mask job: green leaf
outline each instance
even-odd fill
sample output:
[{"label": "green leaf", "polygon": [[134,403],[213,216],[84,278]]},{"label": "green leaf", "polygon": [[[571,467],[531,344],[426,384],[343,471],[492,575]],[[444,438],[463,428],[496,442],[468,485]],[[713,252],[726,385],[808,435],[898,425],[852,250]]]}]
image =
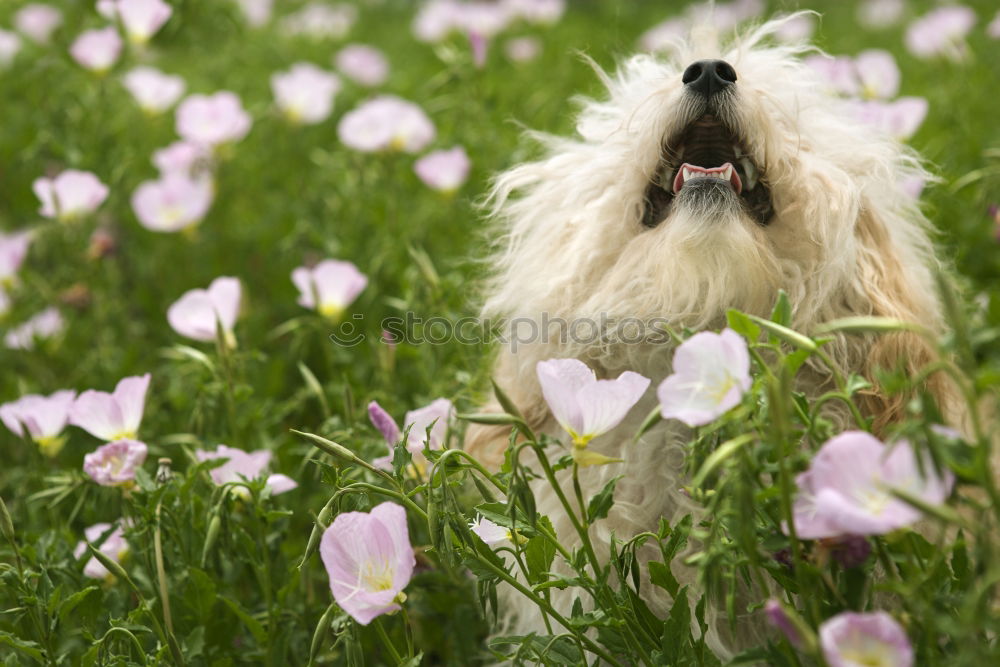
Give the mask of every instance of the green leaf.
[{"label": "green leaf", "polygon": [[649,561],[648,566],[651,583],[669,592],[672,596],[676,596],[679,586],[678,582],[670,569],[669,564],[657,561]]},{"label": "green leaf", "polygon": [[758,340],[762,330],[751,320],[749,316],[737,310],[730,309],[727,313],[727,320],[729,327],[736,332],[744,336],[748,341],[753,342]]},{"label": "green leaf", "polygon": [[58,609],[58,617],[60,621],[64,621],[67,616],[91,594],[99,590],[99,586],[89,586],[70,596],[61,602]]},{"label": "green leaf", "polygon": [[730,440],[717,447],[706,459],[692,481],[691,486],[696,488],[701,487],[707,477],[719,466],[739,449],[748,443],[754,441],[757,437],[755,433],[746,433]]},{"label": "green leaf", "polygon": [[819,347],[815,341],[808,337],[787,327],[775,323],[753,315],[747,315],[751,320],[775,337],[798,348],[812,352],[816,351]]},{"label": "green leaf", "polygon": [[6,645],[39,662],[45,662],[44,652],[38,643],[21,639],[16,636],[0,630],[0,645]]},{"label": "green leaf", "polygon": [[859,316],[836,319],[819,326],[816,330],[817,334],[838,332],[853,333],[881,333],[905,331],[915,332],[926,335],[930,335],[929,331],[921,325],[893,318],[872,316]]},{"label": "green leaf", "polygon": [[267,634],[262,624],[258,621],[236,601],[229,597],[221,594],[217,597],[241,620],[258,644],[265,645],[267,640]]},{"label": "green leaf", "polygon": [[779,290],[777,300],[771,315],[771,321],[783,326],[787,327],[791,326],[792,309],[787,294],[784,290]]},{"label": "green leaf", "polygon": [[331,413],[329,405],[321,384],[313,373],[301,360],[297,365],[299,371],[309,389],[317,398],[323,410],[323,416],[328,419]]},{"label": "green leaf", "polygon": [[[542,583],[547,579],[556,551],[555,545],[546,537],[539,535],[528,541],[525,547],[525,560],[528,572],[528,581],[532,584]],[[548,517],[539,516],[537,522],[551,533],[556,534]]]},{"label": "green leaf", "polygon": [[614,501],[613,496],[617,481],[623,476],[619,475],[609,480],[602,489],[602,490],[592,497],[588,504],[587,513],[588,523],[592,524],[594,521],[605,518],[613,505]]}]

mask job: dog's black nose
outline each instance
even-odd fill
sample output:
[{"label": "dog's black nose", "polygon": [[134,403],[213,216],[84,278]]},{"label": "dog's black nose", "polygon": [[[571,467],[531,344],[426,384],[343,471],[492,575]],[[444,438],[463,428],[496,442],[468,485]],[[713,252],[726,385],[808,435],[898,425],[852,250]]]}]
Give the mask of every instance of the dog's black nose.
[{"label": "dog's black nose", "polygon": [[727,88],[736,82],[737,76],[733,66],[722,60],[700,60],[690,65],[683,73],[682,80],[688,89],[707,97]]}]

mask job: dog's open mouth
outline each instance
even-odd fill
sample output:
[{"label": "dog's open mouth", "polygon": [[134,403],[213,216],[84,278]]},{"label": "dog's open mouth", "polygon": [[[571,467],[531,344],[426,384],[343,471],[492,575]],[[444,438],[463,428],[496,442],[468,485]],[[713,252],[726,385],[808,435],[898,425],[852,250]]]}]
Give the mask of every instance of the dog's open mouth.
[{"label": "dog's open mouth", "polygon": [[706,114],[691,123],[677,136],[665,144],[658,172],[647,188],[643,224],[653,228],[665,218],[674,199],[679,196],[716,197],[734,196],[750,217],[761,225],[766,225],[774,214],[769,189],[763,181],[761,171],[751,157],[738,136],[712,114]]}]

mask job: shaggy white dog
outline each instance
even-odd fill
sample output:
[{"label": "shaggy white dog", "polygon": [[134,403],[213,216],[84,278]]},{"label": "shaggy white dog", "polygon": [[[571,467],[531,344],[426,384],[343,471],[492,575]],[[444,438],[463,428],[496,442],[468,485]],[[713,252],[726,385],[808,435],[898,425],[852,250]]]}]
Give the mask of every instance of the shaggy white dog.
[{"label": "shaggy white dog", "polygon": [[[576,356],[607,378],[632,369],[654,380],[646,397],[619,428],[589,444],[592,451],[625,459],[625,463],[581,469],[584,498],[592,497],[613,476],[621,475],[612,512],[592,530],[596,553],[607,554],[611,533],[626,538],[698,509],[680,492],[688,431],[671,420],[624,449],[655,402],[654,389],[669,372],[672,345],[622,340],[629,334],[615,323],[664,321],[674,329],[721,329],[730,307],[766,317],[780,288],[790,295],[794,329],[808,333],[827,321],[847,316],[876,315],[918,322],[935,331],[944,328],[933,275],[937,266],[924,215],[899,185],[909,177],[928,177],[915,154],[895,140],[857,122],[844,103],[826,94],[818,76],[799,59],[809,47],[768,44],[780,20],[746,32],[723,50],[709,31],[697,31],[668,61],[642,54],[627,60],[614,77],[600,73],[608,90],[606,100],[583,100],[574,139],[532,134],[546,148],[542,159],[515,167],[496,178],[491,210],[500,232],[483,314],[521,323],[511,335],[522,341],[535,329],[534,341],[500,349],[494,376],[537,430],[565,438],[547,410],[535,373],[537,361]],[[874,382],[875,367],[924,366],[933,353],[918,337],[898,334],[887,337],[841,337],[826,348],[842,371],[862,372]],[[475,426],[467,436],[467,447],[483,459],[497,461],[509,442],[509,428]],[[542,482],[535,487],[538,511],[551,517],[559,537],[575,547],[575,534],[553,491]],[[863,406],[879,429],[897,417],[904,399],[883,395],[876,385]],[[544,631],[537,610],[512,595],[506,597],[511,631]],[[815,396],[832,386],[829,370],[817,365],[802,372],[803,390]],[[646,584],[641,588],[649,606],[662,617],[672,602],[663,590]],[[555,592],[554,606],[566,612],[576,592]],[[735,640],[712,636],[712,648],[724,654]],[[679,579],[691,582],[695,575],[674,563]],[[564,325],[583,321],[590,323],[571,331]],[[931,387],[945,401],[943,386]]]}]

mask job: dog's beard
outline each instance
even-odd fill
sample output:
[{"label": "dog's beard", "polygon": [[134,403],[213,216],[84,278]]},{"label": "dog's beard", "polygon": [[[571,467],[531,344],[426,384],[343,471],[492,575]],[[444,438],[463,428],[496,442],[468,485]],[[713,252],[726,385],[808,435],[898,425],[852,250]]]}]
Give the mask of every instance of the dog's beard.
[{"label": "dog's beard", "polygon": [[766,230],[747,215],[736,194],[723,183],[716,184],[707,179],[693,187],[686,187],[675,200],[669,216],[660,225],[633,238],[624,248],[619,259],[582,309],[588,313],[608,313],[618,318],[633,317],[643,319],[666,318],[675,327],[701,328],[720,324],[730,307],[763,314],[772,303],[780,273],[778,262],[766,237]]}]

